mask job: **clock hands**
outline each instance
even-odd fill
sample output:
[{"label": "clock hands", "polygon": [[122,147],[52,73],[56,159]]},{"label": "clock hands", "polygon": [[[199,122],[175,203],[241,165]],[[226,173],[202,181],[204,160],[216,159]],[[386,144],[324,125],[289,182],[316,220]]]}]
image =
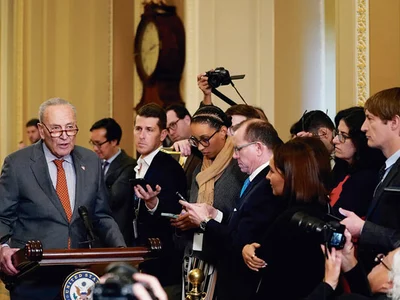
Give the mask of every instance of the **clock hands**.
[{"label": "clock hands", "polygon": [[143,50],[139,52],[135,52],[134,54],[135,56],[140,55],[142,55],[150,52],[160,45],[159,43],[155,44],[154,44],[149,48],[144,51]]}]

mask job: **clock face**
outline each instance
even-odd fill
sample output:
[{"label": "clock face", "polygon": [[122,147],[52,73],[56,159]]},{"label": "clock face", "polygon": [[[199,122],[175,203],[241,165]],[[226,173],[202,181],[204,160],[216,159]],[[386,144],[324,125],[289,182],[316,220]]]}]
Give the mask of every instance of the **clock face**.
[{"label": "clock face", "polygon": [[141,39],[139,43],[139,51],[140,59],[142,66],[143,70],[148,77],[152,75],[156,68],[159,56],[160,46],[160,41],[158,31],[156,26],[154,22],[148,22],[145,26],[142,32]]}]

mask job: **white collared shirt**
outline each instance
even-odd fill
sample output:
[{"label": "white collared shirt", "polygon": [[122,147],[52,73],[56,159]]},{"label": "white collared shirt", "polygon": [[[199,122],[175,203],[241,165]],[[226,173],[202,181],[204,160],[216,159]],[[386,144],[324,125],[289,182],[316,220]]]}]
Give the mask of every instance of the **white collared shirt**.
[{"label": "white collared shirt", "polygon": [[381,181],[382,182],[385,178],[389,172],[391,168],[400,157],[400,149],[397,151],[392,155],[385,161],[385,173]]},{"label": "white collared shirt", "polygon": [[265,168],[269,165],[269,159],[268,161],[260,166],[255,170],[253,172],[249,177],[251,183],[257,175]]},{"label": "white collared shirt", "polygon": [[[157,155],[161,148],[162,147],[160,147],[155,150],[147,155],[143,158],[140,156],[137,162],[137,166],[135,168],[136,178],[144,178],[145,175],[151,164],[153,159]],[[155,212],[158,207],[159,201],[158,196],[157,198],[157,202],[156,206],[152,209],[148,208],[145,202],[146,208],[147,208],[149,213],[152,214]],[[140,201],[139,204],[140,206]]]},{"label": "white collared shirt", "polygon": [[144,177],[152,162],[152,161],[156,155],[157,155],[161,148],[162,147],[160,147],[155,150],[147,155],[143,158],[140,156],[137,162],[137,166],[135,167],[136,177],[137,178],[144,178]]}]

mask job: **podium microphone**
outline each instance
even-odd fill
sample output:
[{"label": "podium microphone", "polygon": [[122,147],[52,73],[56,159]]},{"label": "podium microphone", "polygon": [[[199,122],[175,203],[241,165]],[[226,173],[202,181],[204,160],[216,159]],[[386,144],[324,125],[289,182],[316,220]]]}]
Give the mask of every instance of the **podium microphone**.
[{"label": "podium microphone", "polygon": [[95,236],[93,230],[92,223],[89,216],[87,208],[84,206],[79,206],[78,211],[79,214],[84,223],[84,225],[87,231],[87,233],[89,240],[89,245],[91,249],[91,243],[95,240]]}]

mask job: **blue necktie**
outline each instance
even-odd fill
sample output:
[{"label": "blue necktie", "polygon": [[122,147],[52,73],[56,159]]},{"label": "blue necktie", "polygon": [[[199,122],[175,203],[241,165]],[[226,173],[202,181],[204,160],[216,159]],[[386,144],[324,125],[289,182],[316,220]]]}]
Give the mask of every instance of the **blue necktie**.
[{"label": "blue necktie", "polygon": [[240,197],[242,197],[243,194],[247,188],[250,183],[250,178],[248,177],[245,181],[243,185],[240,193]]}]

